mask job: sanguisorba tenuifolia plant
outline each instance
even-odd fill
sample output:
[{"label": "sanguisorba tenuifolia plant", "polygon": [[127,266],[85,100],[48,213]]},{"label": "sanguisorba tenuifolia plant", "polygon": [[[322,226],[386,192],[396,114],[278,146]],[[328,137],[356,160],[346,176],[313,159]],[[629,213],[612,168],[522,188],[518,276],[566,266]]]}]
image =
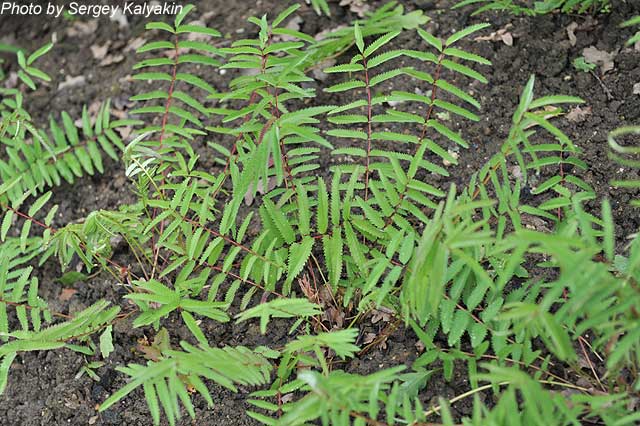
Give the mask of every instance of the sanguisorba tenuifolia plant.
[{"label": "sanguisorba tenuifolia plant", "polygon": [[[490,65],[489,61],[464,49],[464,40],[488,25],[472,25],[442,39],[423,29],[428,18],[390,2],[366,18],[317,40],[285,25],[298,6],[292,6],[274,18],[250,18],[259,35],[219,48],[217,31],[188,22],[192,7],[185,7],[172,23],[154,22],[146,25],[158,38],[140,48],[134,79],[142,81],[133,120],[112,121],[107,101],[93,123],[85,109],[80,130],[65,112],[45,130],[32,123],[20,90],[2,90],[0,184],[1,229],[0,290],[0,389],[4,389],[12,362],[21,351],[67,348],[97,359],[113,352],[113,324],[133,316],[133,326],[157,329],[157,355],[117,369],[130,379],[99,406],[104,411],[140,387],[156,425],[163,414],[172,425],[185,412],[196,417],[190,394],[197,391],[211,406],[213,383],[236,392],[239,385],[256,387],[248,415],[267,425],[301,425],[316,421],[334,425],[454,424],[448,405],[473,396],[475,410],[464,424],[565,425],[590,420],[619,425],[634,424],[640,416],[631,411],[639,392],[640,324],[640,242],[633,238],[626,252],[616,253],[611,208],[605,199],[600,213],[584,208],[597,195],[580,174],[587,168],[576,145],[553,123],[562,112],[560,105],[582,101],[568,96],[535,97],[533,76],[524,89],[502,148],[461,188],[444,183],[457,159],[453,151],[471,146],[449,123],[459,120],[480,120],[480,104],[466,88],[470,82],[487,82],[478,69]],[[72,317],[51,312],[41,297],[31,263],[57,257],[64,269],[76,254],[89,271],[102,268],[127,286],[135,311],[120,314],[117,301],[100,301]],[[103,171],[106,156],[122,160],[138,201],[116,211],[94,211],[83,221],[54,229],[50,190],[61,182]],[[426,349],[414,363],[362,376],[338,370],[332,358],[352,358],[369,349],[356,345],[360,327],[372,309],[382,309],[414,331]],[[203,332],[200,323],[257,320],[265,334],[273,317],[291,321],[291,339],[281,347],[226,347]],[[421,394],[433,373],[452,381],[454,363],[468,367],[471,390],[434,406],[425,406]],[[311,69],[329,58],[338,62],[325,70],[333,83],[321,89],[347,101],[334,105],[316,105]],[[178,315],[194,337],[172,348],[162,325],[170,314]],[[32,64],[49,46],[30,56],[19,53],[20,78],[30,87],[47,77]],[[134,265],[120,265],[111,258],[111,241],[115,235],[127,243]],[[219,69],[232,75],[228,91],[218,92],[206,78]],[[394,48],[394,40],[403,32],[412,32],[422,43],[419,49]],[[204,170],[198,159],[204,149],[214,152],[221,167]],[[132,141],[122,141],[114,130],[124,125],[136,128]],[[421,91],[392,90],[398,81],[411,82]],[[334,154],[331,170],[320,171],[321,156]],[[493,391],[496,402],[488,408],[478,395]],[[591,358],[606,364],[606,374],[596,370]],[[336,319],[348,311],[350,323]]]}]

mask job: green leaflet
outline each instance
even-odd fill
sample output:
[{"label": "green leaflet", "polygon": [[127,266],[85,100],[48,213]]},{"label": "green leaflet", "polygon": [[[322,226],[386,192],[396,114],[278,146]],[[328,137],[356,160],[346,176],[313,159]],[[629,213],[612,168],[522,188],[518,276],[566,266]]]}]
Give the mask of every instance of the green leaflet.
[{"label": "green leaflet", "polygon": [[288,275],[284,285],[286,289],[285,294],[289,293],[288,289],[293,281],[300,273],[308,261],[314,242],[314,238],[307,236],[299,243],[293,243],[289,250]]},{"label": "green leaflet", "polygon": [[110,325],[105,329],[100,336],[100,352],[103,358],[107,358],[111,352],[113,352],[114,348],[112,340],[113,339],[112,334],[112,326]]},{"label": "green leaflet", "polygon": [[329,272],[329,281],[333,288],[336,289],[338,285],[342,273],[343,263],[343,242],[340,228],[336,227],[335,226],[330,236],[323,236],[323,243],[325,260],[327,264]]},{"label": "green leaflet", "polygon": [[260,324],[261,332],[265,333],[268,322],[270,318],[310,317],[321,313],[319,307],[305,299],[274,299],[276,300],[261,304],[253,308],[247,310],[237,316],[237,321],[239,322],[247,320],[251,318],[260,318]]},{"label": "green leaflet", "polygon": [[292,244],[295,239],[295,234],[294,230],[284,213],[274,204],[269,200],[265,200],[265,209],[267,213],[275,225],[280,235],[287,243]]}]

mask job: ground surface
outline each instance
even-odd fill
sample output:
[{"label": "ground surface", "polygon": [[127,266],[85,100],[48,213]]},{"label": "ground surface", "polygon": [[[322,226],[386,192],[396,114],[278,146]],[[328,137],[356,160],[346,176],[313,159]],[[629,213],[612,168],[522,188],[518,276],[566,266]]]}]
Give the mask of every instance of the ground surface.
[{"label": "ground surface", "polygon": [[[511,23],[507,30],[514,40],[511,46],[501,41],[468,42],[465,47],[492,60],[494,65],[483,69],[490,82],[472,88],[483,104],[482,121],[474,125],[460,124],[464,135],[472,144],[470,150],[460,152],[460,166],[451,169],[452,181],[461,184],[493,154],[507,134],[512,113],[523,86],[532,73],[537,77],[536,94],[560,94],[582,96],[591,112],[585,121],[562,120],[561,126],[584,152],[583,158],[592,168],[583,176],[600,194],[611,198],[619,234],[624,235],[637,231],[640,221],[636,212],[628,207],[630,193],[612,189],[608,180],[629,173],[606,159],[606,133],[620,125],[640,123],[640,96],[632,93],[634,84],[640,82],[640,51],[622,46],[631,33],[617,28],[621,22],[640,11],[640,5],[629,2],[610,14],[594,18],[555,15],[538,18],[518,18],[489,15],[495,31]],[[125,382],[114,367],[130,362],[143,362],[135,346],[144,333],[121,321],[115,328],[115,351],[98,373],[101,379],[98,383],[85,376],[73,378],[87,360],[70,350],[20,355],[11,369],[8,388],[0,398],[0,425],[147,425],[151,422],[141,392],[136,392],[99,417],[94,407]],[[32,50],[53,37],[57,38],[56,48],[41,63],[41,68],[53,75],[54,81],[30,96],[31,110],[38,119],[45,119],[52,112],[65,110],[77,117],[84,102],[90,104],[111,97],[116,108],[126,111],[129,97],[138,90],[128,77],[136,57],[128,46],[139,37],[145,37],[143,20],[130,18],[127,26],[121,29],[117,23],[101,19],[95,28],[76,35],[68,33],[74,22],[38,18],[10,19],[0,17],[0,38]],[[60,206],[57,226],[83,217],[88,212],[99,208],[110,209],[132,200],[122,168],[117,164],[108,162],[107,173],[54,189],[55,200]],[[59,312],[76,312],[100,298],[118,301],[124,292],[109,276],[100,276],[86,283],[76,283],[71,298],[62,297],[62,286],[52,280],[62,273],[54,263],[39,270],[43,296],[50,301],[52,309]],[[278,0],[238,1],[206,0],[198,2],[198,12],[208,25],[232,36],[243,30],[245,36],[254,30],[245,19],[252,15],[273,14],[289,4]],[[402,363],[410,363],[418,354],[413,333],[400,329],[389,338],[384,347],[375,348],[349,364],[349,370],[364,373]],[[210,411],[199,397],[194,400],[199,415],[195,424],[230,426],[256,424],[244,415],[246,390],[236,395],[217,389],[213,394],[216,406]],[[261,344],[277,345],[286,339],[287,325],[274,323],[268,336],[261,336],[256,323],[217,325],[209,323],[207,331],[210,341],[222,344],[255,346]],[[480,19],[469,17],[470,10],[448,11],[449,1],[403,0],[408,9],[423,8],[433,21],[429,28],[442,37]],[[593,74],[576,71],[570,63],[589,45],[606,52],[618,51],[612,69],[603,76],[601,85]],[[311,34],[345,23],[354,18],[352,13],[333,4],[334,19],[318,18],[306,5],[301,9],[302,31]],[[457,371],[449,384],[436,374],[427,386],[426,401],[438,396],[449,398],[469,389],[463,371]],[[90,49],[108,43],[108,57],[115,63],[102,66]],[[188,333],[170,319],[166,324],[173,342],[188,337]],[[416,35],[408,34],[397,40],[398,45],[420,49]],[[84,76],[86,81],[76,86],[59,90],[59,84],[68,77]],[[219,90],[224,90],[226,78],[217,73],[207,77]],[[566,29],[573,21],[578,24],[575,47],[570,43]],[[453,406],[456,416],[468,414],[470,406],[463,401]],[[363,333],[378,332],[380,325],[363,324]],[[336,101],[321,95],[317,102]],[[612,93],[608,98],[603,85]],[[415,87],[400,88],[412,92]]]}]

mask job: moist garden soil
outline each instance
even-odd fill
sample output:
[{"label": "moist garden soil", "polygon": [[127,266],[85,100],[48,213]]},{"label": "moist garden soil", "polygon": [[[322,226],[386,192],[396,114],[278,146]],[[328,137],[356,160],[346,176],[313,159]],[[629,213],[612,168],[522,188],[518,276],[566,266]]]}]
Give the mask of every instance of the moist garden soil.
[{"label": "moist garden soil", "polygon": [[[451,1],[403,0],[406,9],[422,8],[432,19],[428,29],[440,37],[487,18],[493,25],[489,33],[506,27],[513,40],[512,46],[499,41],[465,41],[464,48],[490,59],[494,66],[481,68],[489,84],[468,87],[483,104],[480,123],[455,123],[472,147],[460,151],[459,165],[449,167],[449,180],[461,186],[496,152],[506,137],[521,90],[531,74],[536,74],[536,95],[563,94],[582,97],[590,113],[583,121],[557,120],[559,125],[583,152],[582,158],[591,168],[581,176],[597,190],[599,196],[611,198],[621,250],[626,236],[637,231],[640,219],[628,203],[634,193],[610,187],[609,180],[634,174],[607,159],[607,133],[618,126],[640,123],[640,95],[633,95],[633,85],[640,82],[640,50],[623,46],[632,32],[618,28],[620,23],[640,12],[640,3],[620,2],[610,14],[594,16],[553,15],[521,19],[498,13],[472,18],[469,9],[450,11]],[[99,382],[85,375],[74,378],[85,363],[97,360],[66,350],[19,354],[12,366],[7,389],[0,397],[0,425],[148,425],[152,422],[140,389],[100,415],[95,407],[125,383],[125,377],[114,369],[131,362],[145,362],[138,348],[140,339],[154,339],[144,330],[131,328],[131,317],[114,325],[114,351],[97,372]],[[126,27],[106,19],[99,20],[95,32],[71,36],[68,29],[77,24],[74,20],[39,17],[0,17],[0,40],[32,50],[52,39],[57,39],[54,50],[38,63],[54,80],[28,95],[29,109],[40,123],[64,110],[78,118],[82,105],[111,98],[114,108],[125,112],[131,106],[127,98],[145,88],[130,79],[132,65],[139,59],[129,47],[138,37],[147,37],[142,18],[129,17]],[[54,188],[54,202],[60,205],[55,227],[80,219],[95,209],[112,209],[134,200],[121,164],[106,162],[105,173]],[[126,291],[105,273],[67,287],[54,280],[63,273],[55,262],[49,262],[36,271],[41,283],[41,294],[56,312],[72,314],[103,298],[122,305],[124,310],[132,309],[121,300]],[[252,37],[255,31],[246,18],[267,13],[272,17],[291,3],[277,0],[208,0],[197,2],[197,17],[232,38]],[[400,327],[384,341],[343,366],[350,372],[369,373],[399,364],[409,365],[420,354],[414,332]],[[288,340],[289,323],[272,322],[267,335],[261,335],[257,322],[219,324],[205,320],[202,325],[212,345],[281,346]],[[251,389],[241,388],[237,395],[216,386],[211,394],[216,405],[210,410],[198,395],[193,400],[198,415],[194,423],[186,414],[180,424],[235,426],[257,424],[243,413],[249,406],[245,401]],[[466,370],[457,368],[449,382],[436,371],[423,391],[425,404],[437,403],[438,396],[448,399],[470,389]],[[305,4],[299,11],[302,31],[312,35],[348,23],[357,16],[332,2],[332,18],[319,17]],[[613,69],[599,77],[575,69],[571,63],[589,45],[606,52],[617,51]],[[175,315],[164,322],[173,344],[192,338]],[[369,317],[360,325],[361,335],[387,335],[389,324],[383,321],[374,324]],[[408,32],[393,42],[400,47],[424,49],[414,32]],[[90,49],[106,45],[115,63],[101,66]],[[451,408],[456,418],[470,413],[471,400],[461,400]],[[224,90],[230,77],[214,73],[205,78],[219,90]],[[215,167],[210,149],[198,147],[203,167]],[[59,83],[83,75],[83,83],[59,91]],[[343,99],[319,93],[316,104],[347,102]],[[124,247],[114,253],[120,264],[134,263]],[[575,46],[570,43],[566,28],[573,22],[578,23]],[[327,155],[321,159],[327,171],[335,159]],[[417,88],[409,83],[393,88],[412,92]],[[369,1],[372,8],[382,2]]]}]

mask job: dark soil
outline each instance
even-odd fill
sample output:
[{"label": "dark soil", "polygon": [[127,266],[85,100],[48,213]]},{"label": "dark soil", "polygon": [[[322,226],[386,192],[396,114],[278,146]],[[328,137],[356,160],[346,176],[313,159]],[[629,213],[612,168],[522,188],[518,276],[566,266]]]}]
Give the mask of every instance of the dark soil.
[{"label": "dark soil", "polygon": [[[584,152],[582,157],[591,167],[583,176],[600,194],[611,199],[619,233],[622,237],[637,231],[640,219],[629,206],[630,192],[610,188],[609,179],[630,175],[628,171],[607,159],[606,134],[620,125],[640,124],[640,96],[632,94],[632,86],[640,81],[640,51],[622,47],[632,32],[618,28],[621,22],[640,12],[640,4],[631,7],[630,2],[616,6],[611,14],[595,17],[551,15],[537,18],[515,18],[505,15],[491,15],[482,17],[493,21],[493,31],[512,23],[513,46],[491,41],[465,42],[464,47],[493,61],[493,67],[483,67],[490,83],[470,87],[484,106],[481,121],[475,124],[457,123],[472,148],[460,152],[460,166],[450,168],[452,182],[461,185],[497,150],[506,136],[519,94],[531,74],[536,74],[536,95],[564,94],[582,97],[593,113],[583,122],[558,121],[560,126]],[[10,371],[8,388],[0,398],[0,425],[148,425],[152,423],[141,391],[136,392],[99,416],[95,406],[126,382],[114,368],[130,362],[145,362],[135,347],[145,332],[132,328],[130,320],[116,323],[114,335],[115,351],[97,372],[101,380],[97,382],[85,376],[73,378],[90,359],[67,350],[18,355]],[[141,89],[127,78],[136,59],[132,51],[123,52],[131,40],[144,34],[144,20],[129,17],[129,25],[121,30],[115,22],[100,20],[96,31],[81,37],[67,36],[67,29],[74,23],[65,19],[19,18],[0,17],[0,37],[32,50],[56,36],[56,48],[40,62],[41,68],[53,76],[54,81],[28,97],[36,119],[44,120],[52,113],[64,110],[77,117],[83,105],[111,97],[117,106],[127,107],[127,98]],[[134,199],[120,165],[108,161],[106,173],[54,189],[54,201],[60,205],[56,226],[77,220],[96,209],[113,209]],[[38,271],[43,296],[57,312],[74,313],[103,297],[117,303],[125,292],[111,277],[103,275],[72,287],[77,291],[70,300],[60,301],[61,285],[53,280],[62,273],[52,262]],[[272,17],[290,3],[275,0],[238,1],[207,0],[198,2],[197,14],[206,16],[208,25],[234,37],[244,30],[244,36],[254,31],[247,17],[269,13]],[[349,363],[348,370],[367,374],[397,364],[409,365],[418,355],[414,333],[401,328],[390,336],[384,345]],[[216,406],[209,410],[201,398],[195,397],[198,418],[193,424],[186,414],[181,424],[228,426],[257,424],[244,414],[247,389],[236,395],[216,387],[212,393]],[[287,340],[288,324],[273,323],[268,336],[261,336],[257,323],[219,324],[204,322],[209,339],[219,345],[278,346]],[[450,1],[403,0],[408,9],[423,8],[433,21],[430,25],[437,35],[443,36],[481,19],[469,16],[471,10],[449,11]],[[620,49],[615,61],[615,68],[600,78],[612,95],[610,100],[594,75],[575,70],[571,63],[585,48],[592,45],[608,52]],[[425,402],[437,401],[437,397],[451,398],[469,389],[465,370],[456,370],[452,382],[447,382],[436,373],[426,388]],[[319,18],[305,5],[299,10],[304,20],[301,30],[311,34],[346,23],[355,16],[333,3],[334,19]],[[124,61],[108,66],[99,66],[89,50],[92,45],[102,45],[111,40],[109,54],[124,54]],[[173,343],[191,337],[175,317],[165,322]],[[59,91],[58,86],[66,76],[86,76],[86,84]],[[577,32],[577,45],[571,46],[565,28],[573,21],[586,28]],[[403,47],[422,49],[416,35],[407,34],[395,42]],[[455,416],[470,414],[471,400],[463,400],[452,407]],[[207,79],[222,91],[229,78],[215,73]],[[379,332],[379,325],[363,324],[363,332]],[[337,101],[320,94],[317,103]],[[119,253],[120,261],[127,263],[127,253]],[[416,86],[395,87],[412,92]],[[327,165],[334,161],[327,155]]]}]

